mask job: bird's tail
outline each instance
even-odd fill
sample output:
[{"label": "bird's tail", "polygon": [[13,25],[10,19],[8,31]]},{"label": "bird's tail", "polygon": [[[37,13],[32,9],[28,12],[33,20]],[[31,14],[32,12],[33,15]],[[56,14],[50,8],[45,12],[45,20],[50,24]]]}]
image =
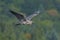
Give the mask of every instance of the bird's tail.
[{"label": "bird's tail", "polygon": [[19,23],[14,24],[17,25],[21,25],[21,23],[17,22]]}]

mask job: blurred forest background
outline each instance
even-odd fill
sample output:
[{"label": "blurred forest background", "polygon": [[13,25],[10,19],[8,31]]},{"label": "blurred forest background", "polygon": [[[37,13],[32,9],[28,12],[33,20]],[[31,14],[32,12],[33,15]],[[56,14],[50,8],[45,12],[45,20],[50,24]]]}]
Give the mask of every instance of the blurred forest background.
[{"label": "blurred forest background", "polygon": [[[60,40],[60,0],[0,0],[0,40]],[[9,12],[9,9],[11,9],[18,12],[22,11],[22,12],[27,14],[28,15],[32,14],[34,11],[39,9],[40,11],[41,9],[41,13],[37,16],[33,18],[34,24],[30,25],[20,25],[16,26],[15,23],[18,21],[16,17]]]}]

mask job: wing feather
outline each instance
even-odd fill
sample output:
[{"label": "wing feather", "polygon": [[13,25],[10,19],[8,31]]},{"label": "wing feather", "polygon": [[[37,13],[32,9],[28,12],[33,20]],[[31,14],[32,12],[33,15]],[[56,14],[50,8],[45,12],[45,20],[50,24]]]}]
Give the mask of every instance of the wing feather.
[{"label": "wing feather", "polygon": [[25,19],[25,16],[22,14],[20,14],[11,10],[10,11],[11,13],[17,17],[17,19],[22,20],[20,19]]},{"label": "wing feather", "polygon": [[35,12],[31,15],[27,17],[28,20],[32,20],[32,18],[38,15],[39,15],[40,11],[37,11]]}]

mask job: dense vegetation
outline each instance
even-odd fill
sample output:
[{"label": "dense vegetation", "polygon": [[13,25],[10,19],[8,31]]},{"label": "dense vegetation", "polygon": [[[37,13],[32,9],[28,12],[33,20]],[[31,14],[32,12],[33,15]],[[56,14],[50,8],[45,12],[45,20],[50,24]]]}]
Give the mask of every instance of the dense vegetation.
[{"label": "dense vegetation", "polygon": [[[60,0],[0,0],[0,40],[60,40]],[[30,25],[20,25],[16,26],[15,23],[18,21],[15,16],[12,15],[9,11],[9,9],[11,9],[15,11],[20,12],[20,11],[27,14],[27,15],[31,15],[35,10],[41,10],[41,11],[40,15],[37,16],[33,18],[33,20],[34,24]]]}]

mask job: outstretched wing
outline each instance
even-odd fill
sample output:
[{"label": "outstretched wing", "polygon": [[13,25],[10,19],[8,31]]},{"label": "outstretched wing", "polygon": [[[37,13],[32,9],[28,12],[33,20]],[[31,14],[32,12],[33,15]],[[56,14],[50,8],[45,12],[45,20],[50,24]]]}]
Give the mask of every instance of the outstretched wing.
[{"label": "outstretched wing", "polygon": [[17,17],[17,19],[22,20],[20,19],[25,19],[25,16],[22,14],[20,14],[11,10],[10,11],[11,13]]},{"label": "outstretched wing", "polygon": [[34,17],[38,15],[39,15],[40,11],[38,11],[40,10],[36,11],[31,15],[26,18],[26,19],[30,20]]}]

